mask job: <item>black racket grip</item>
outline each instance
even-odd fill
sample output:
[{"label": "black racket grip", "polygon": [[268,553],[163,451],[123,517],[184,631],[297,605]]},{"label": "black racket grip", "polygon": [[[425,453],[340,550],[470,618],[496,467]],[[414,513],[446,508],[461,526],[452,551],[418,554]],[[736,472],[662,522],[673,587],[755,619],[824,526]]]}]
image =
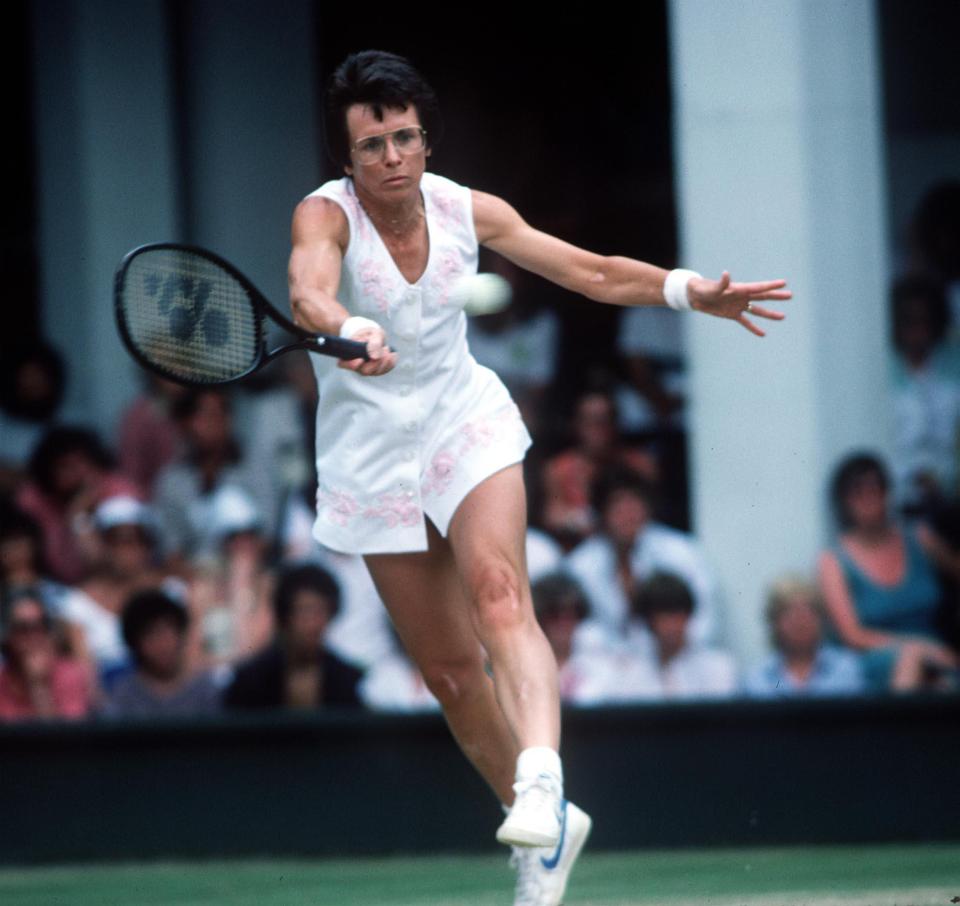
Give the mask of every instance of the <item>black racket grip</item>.
[{"label": "black racket grip", "polygon": [[317,336],[315,340],[318,352],[344,359],[360,359],[369,360],[366,343],[332,336]]}]

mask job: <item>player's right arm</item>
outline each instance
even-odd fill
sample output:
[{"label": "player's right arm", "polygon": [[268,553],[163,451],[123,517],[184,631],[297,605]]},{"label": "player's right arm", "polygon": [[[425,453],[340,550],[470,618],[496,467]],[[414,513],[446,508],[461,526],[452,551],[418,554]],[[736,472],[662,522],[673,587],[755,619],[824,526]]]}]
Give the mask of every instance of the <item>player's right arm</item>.
[{"label": "player's right arm", "polygon": [[[349,240],[349,224],[340,206],[326,197],[314,196],[302,200],[294,211],[292,227],[292,249],[288,269],[288,281],[293,318],[296,324],[311,332],[338,335],[349,313],[336,297],[339,285],[344,253]],[[364,328],[353,334],[351,338],[366,343],[371,360],[341,360],[339,367],[370,376],[382,374],[393,368],[397,356],[387,349],[383,328]]]}]

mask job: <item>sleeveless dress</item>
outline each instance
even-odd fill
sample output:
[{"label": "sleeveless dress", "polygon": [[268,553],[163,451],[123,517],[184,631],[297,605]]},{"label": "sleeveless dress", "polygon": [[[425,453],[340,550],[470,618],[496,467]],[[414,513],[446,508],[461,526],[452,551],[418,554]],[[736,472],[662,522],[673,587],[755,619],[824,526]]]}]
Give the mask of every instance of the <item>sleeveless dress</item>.
[{"label": "sleeveless dress", "polygon": [[337,202],[347,217],[350,235],[342,266],[338,299],[351,314],[371,318],[382,326],[397,357],[397,366],[384,376],[368,377],[338,368],[333,358],[311,355],[319,389],[316,436],[318,487],[314,537],[323,545],[339,552],[365,554],[423,551],[427,550],[426,517],[445,535],[456,508],[473,487],[496,472],[523,459],[531,441],[518,410],[497,375],[473,360],[466,343],[466,317],[450,293],[457,279],[476,272],[478,251],[470,190],[436,174],[425,172],[420,183],[429,237],[429,259],[423,274],[413,285],[404,278],[359,201],[350,178],[328,182],[311,194]]},{"label": "sleeveless dress", "polygon": [[[936,619],[941,593],[940,584],[933,567],[913,531],[903,530],[906,563],[903,577],[899,583],[892,585],[878,584],[857,565],[841,543],[835,544],[833,551],[839,562],[859,621],[866,628],[934,641],[938,641]],[[879,688],[887,688],[899,653],[898,646],[863,651],[864,666],[869,683]]]}]

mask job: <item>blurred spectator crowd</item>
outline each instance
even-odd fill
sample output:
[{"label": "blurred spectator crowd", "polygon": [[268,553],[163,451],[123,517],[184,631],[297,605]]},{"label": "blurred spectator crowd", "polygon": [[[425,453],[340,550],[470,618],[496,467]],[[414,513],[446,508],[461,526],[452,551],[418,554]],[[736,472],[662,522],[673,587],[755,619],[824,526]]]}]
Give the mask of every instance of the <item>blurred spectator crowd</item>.
[{"label": "blurred spectator crowd", "polygon": [[[630,310],[621,313],[617,363],[605,372],[588,374],[568,407],[553,392],[562,324],[554,305],[526,293],[506,262],[497,266],[514,285],[514,303],[505,312],[470,320],[471,348],[507,382],[538,442],[526,464],[531,509],[527,556],[536,614],[557,658],[563,702],[583,706],[731,697],[773,698],[957,690],[960,631],[960,508],[957,493],[960,422],[960,183],[933,188],[917,210],[910,267],[891,287],[894,442],[891,462],[864,451],[835,464],[829,494],[837,530],[809,575],[771,576],[765,610],[770,652],[759,664],[741,665],[725,647],[721,590],[695,536],[687,532],[683,344],[679,317],[668,311]],[[230,710],[344,707],[413,712],[439,708],[428,687],[402,651],[361,559],[320,548],[312,538],[315,383],[307,354],[286,355],[260,378],[235,389],[187,389],[150,377],[109,438],[59,418],[67,377],[58,351],[34,341],[0,362],[0,720],[206,715]]]}]

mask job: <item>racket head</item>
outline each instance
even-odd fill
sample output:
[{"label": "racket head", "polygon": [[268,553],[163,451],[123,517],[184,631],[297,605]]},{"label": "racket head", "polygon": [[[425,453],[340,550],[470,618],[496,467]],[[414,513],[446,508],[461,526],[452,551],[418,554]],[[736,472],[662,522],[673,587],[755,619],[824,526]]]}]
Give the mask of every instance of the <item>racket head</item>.
[{"label": "racket head", "polygon": [[133,357],[144,367],[165,378],[190,386],[220,385],[236,381],[256,370],[264,361],[266,350],[265,318],[257,289],[238,271],[224,259],[204,249],[175,243],[154,243],[135,248],[126,255],[117,270],[114,289],[116,318],[120,335]]}]

